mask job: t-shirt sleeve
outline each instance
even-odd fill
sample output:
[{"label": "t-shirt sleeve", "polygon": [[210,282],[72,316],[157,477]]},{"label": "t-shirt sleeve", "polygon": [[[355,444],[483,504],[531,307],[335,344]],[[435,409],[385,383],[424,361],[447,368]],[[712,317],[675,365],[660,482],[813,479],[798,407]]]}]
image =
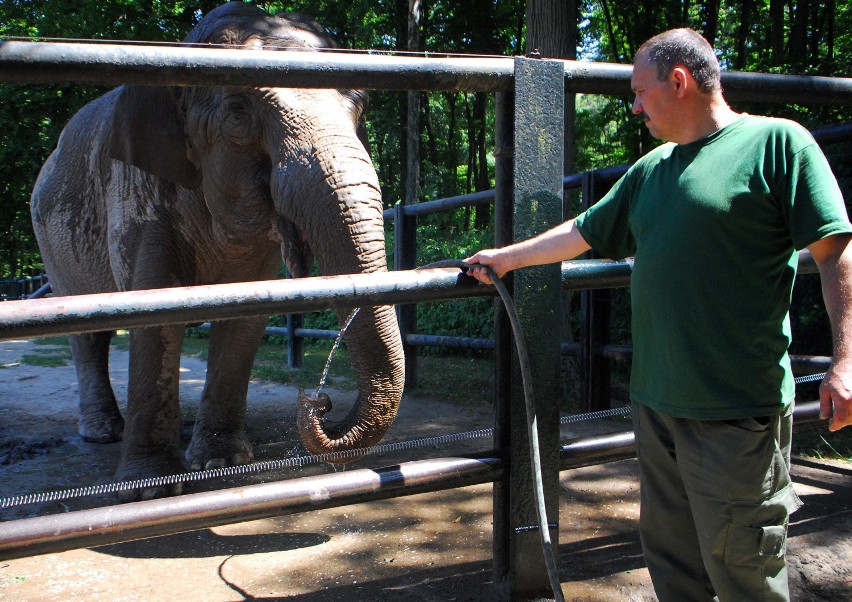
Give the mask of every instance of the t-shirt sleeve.
[{"label": "t-shirt sleeve", "polygon": [[812,141],[791,155],[787,179],[787,192],[786,197],[791,238],[796,249],[800,250],[815,242],[833,234],[852,233],[852,225],[849,221],[841,192],[826,158],[816,143]]},{"label": "t-shirt sleeve", "polygon": [[601,200],[576,218],[576,226],[583,237],[595,252],[606,258],[618,260],[633,256],[636,249],[635,241],[629,226],[629,213],[633,182],[629,170]]}]

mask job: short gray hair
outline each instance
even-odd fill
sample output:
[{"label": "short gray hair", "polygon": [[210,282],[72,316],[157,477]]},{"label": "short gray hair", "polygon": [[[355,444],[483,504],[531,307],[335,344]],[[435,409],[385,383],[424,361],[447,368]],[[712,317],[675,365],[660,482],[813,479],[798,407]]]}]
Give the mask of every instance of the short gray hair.
[{"label": "short gray hair", "polygon": [[680,28],[666,31],[653,37],[644,43],[636,53],[637,58],[643,54],[656,66],[659,80],[667,79],[675,67],[682,66],[689,70],[702,92],[709,93],[721,90],[721,73],[718,60],[712,47],[704,37],[690,28]]}]

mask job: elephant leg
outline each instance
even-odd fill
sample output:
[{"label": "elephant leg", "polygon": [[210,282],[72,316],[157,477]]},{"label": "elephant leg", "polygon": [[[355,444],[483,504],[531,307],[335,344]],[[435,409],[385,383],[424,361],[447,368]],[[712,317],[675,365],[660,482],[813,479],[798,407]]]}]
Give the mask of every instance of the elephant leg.
[{"label": "elephant leg", "polygon": [[253,460],[252,446],[245,433],[246,400],[249,380],[257,349],[267,322],[266,317],[232,320],[214,323],[212,327],[208,358],[207,377],[194,427],[191,441],[186,451],[186,460],[192,470],[207,470],[226,466],[247,464]]},{"label": "elephant leg", "polygon": [[124,420],[118,408],[110,381],[108,368],[110,343],[113,332],[106,331],[70,336],[69,339],[78,379],[80,416],[79,421],[79,434],[86,442],[109,443],[121,440],[124,429]]},{"label": "elephant leg", "polygon": [[[116,474],[116,481],[127,481],[178,474],[184,471],[180,449],[179,365],[184,332],[184,325],[170,325],[160,328],[133,329],[130,335],[130,372],[127,415],[120,462]],[[150,487],[140,491],[131,490],[118,493],[122,501],[152,498],[181,493],[182,487],[177,484]]]}]

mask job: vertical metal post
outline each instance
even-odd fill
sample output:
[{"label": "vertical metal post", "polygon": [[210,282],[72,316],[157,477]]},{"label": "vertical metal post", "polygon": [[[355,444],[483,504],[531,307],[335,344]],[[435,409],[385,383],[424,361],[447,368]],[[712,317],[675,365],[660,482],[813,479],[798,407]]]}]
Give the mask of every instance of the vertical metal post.
[{"label": "vertical metal post", "polygon": [[287,330],[288,368],[293,369],[302,368],[304,364],[304,337],[296,335],[296,330],[303,327],[303,314],[287,314]]},{"label": "vertical metal post", "polygon": [[[404,204],[399,202],[394,206],[394,270],[409,270],[416,268],[416,216],[410,216],[406,215]],[[405,343],[406,335],[416,333],[417,308],[416,303],[396,306],[397,318],[403,343],[406,376],[404,385],[413,386],[417,381],[417,347]]]},{"label": "vertical metal post", "polygon": [[[583,378],[581,387],[583,407],[585,411],[591,412],[611,408],[611,360],[603,356],[599,351],[600,347],[610,342],[611,334],[611,291],[606,289],[600,290],[585,290],[581,292],[582,336],[581,347],[581,363]],[[583,173],[582,184],[582,209],[587,209],[603,197],[612,185],[601,185],[595,171]],[[595,256],[590,251],[589,257]]]},{"label": "vertical metal post", "polygon": [[[564,120],[564,68],[560,62],[517,58],[515,64],[513,241],[526,239],[558,224],[562,218],[562,197]],[[559,395],[561,288],[560,265],[552,264],[517,271],[514,275],[514,297],[530,355],[545,492],[545,502],[554,546],[558,545]],[[550,587],[541,547],[530,462],[527,422],[519,364],[513,355],[509,407],[501,410],[508,414],[508,434],[508,474],[502,486],[495,490],[495,531],[499,527],[508,532],[494,536],[508,542],[502,574],[495,575],[495,583],[500,584],[511,599],[529,599],[550,594]]]},{"label": "vertical metal post", "polygon": [[[494,246],[501,247],[511,244],[513,237],[513,217],[512,212],[514,193],[513,175],[514,167],[514,92],[508,91],[495,94],[495,233]],[[495,412],[494,447],[506,456],[509,452],[511,439],[510,417],[513,349],[510,324],[504,306],[499,300],[495,300],[494,340],[495,344]],[[508,598],[508,576],[511,572],[510,543],[510,534],[512,527],[510,498],[511,484],[509,478],[493,483],[493,581],[502,599]],[[503,280],[510,293],[513,289],[513,276],[510,272]]]}]

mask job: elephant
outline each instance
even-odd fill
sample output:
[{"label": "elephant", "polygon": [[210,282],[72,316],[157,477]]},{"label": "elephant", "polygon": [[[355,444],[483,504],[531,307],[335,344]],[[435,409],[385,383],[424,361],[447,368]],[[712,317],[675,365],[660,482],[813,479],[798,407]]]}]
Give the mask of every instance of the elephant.
[{"label": "elephant", "polygon": [[[32,193],[32,220],[43,260],[55,294],[70,295],[277,279],[282,260],[293,277],[308,276],[315,260],[323,276],[386,271],[382,197],[377,175],[359,131],[367,96],[360,90],[257,87],[182,87],[123,85],[92,101],[72,117],[40,172]],[[129,481],[253,462],[252,446],[245,433],[246,398],[252,365],[269,316],[217,321],[211,328],[207,375],[190,441],[184,454],[180,454],[179,359],[186,324],[139,328],[130,331],[130,360],[126,417],[120,413],[109,377],[108,360],[112,332],[96,332],[69,337],[79,385],[79,434],[87,441],[122,443],[116,481]],[[363,307],[345,337],[358,383],[358,396],[348,414],[335,425],[324,422],[329,400],[302,396],[296,421],[304,447],[313,454],[364,448],[378,443],[393,422],[402,396],[404,373],[402,342],[392,306]],[[230,2],[208,13],[183,41],[195,44],[220,44],[239,49],[287,48],[305,50],[336,47],[320,23],[298,13],[271,14],[243,2]],[[146,488],[122,495],[126,499],[145,499],[182,493],[179,485]]]}]

